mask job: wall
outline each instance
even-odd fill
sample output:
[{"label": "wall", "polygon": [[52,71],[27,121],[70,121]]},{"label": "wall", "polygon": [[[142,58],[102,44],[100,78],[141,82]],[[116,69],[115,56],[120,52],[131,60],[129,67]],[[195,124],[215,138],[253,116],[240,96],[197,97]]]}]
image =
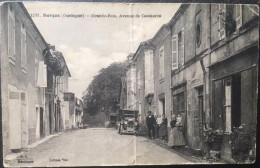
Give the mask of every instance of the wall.
[{"label": "wall", "polygon": [[[28,19],[20,5],[16,3],[12,3],[12,6],[15,12],[15,46],[16,58],[15,62],[9,59],[7,53],[7,38],[7,24],[1,24],[1,34],[2,32],[1,41],[2,44],[1,49],[1,76],[6,79],[1,81],[2,97],[2,104],[3,102],[2,110],[3,124],[2,122],[3,130],[3,141],[4,155],[10,152],[10,148],[9,144],[11,140],[10,139],[10,124],[16,123],[16,122],[20,123],[22,118],[24,122],[22,123],[21,127],[23,131],[21,134],[22,147],[26,147],[27,145],[36,141],[36,133],[37,117],[35,113],[36,106],[40,105],[44,108],[43,104],[44,98],[44,88],[36,88],[35,74],[35,70],[38,65],[34,60],[43,61],[43,57],[42,52],[45,45],[43,41],[39,40],[36,43],[35,38],[41,39],[32,25],[28,20]],[[8,87],[10,91],[15,91],[14,89],[15,87],[20,94],[25,93],[25,101],[21,104],[23,108],[23,112],[17,111],[14,113],[21,114],[20,118],[9,118],[11,106],[14,106],[11,104],[11,99],[8,99]],[[26,51],[28,64],[27,71],[21,69],[21,41],[20,37],[21,31],[21,22],[23,22],[27,31],[26,35],[27,45]],[[8,3],[1,6],[1,23],[8,23],[7,21]],[[36,58],[36,51],[38,51],[38,58]],[[22,97],[19,98],[23,99]]]},{"label": "wall", "polygon": [[[161,40],[155,47],[154,50],[154,97],[155,109],[154,113],[158,115],[158,114],[162,114],[160,105],[159,104],[159,95],[164,94],[165,102],[165,116],[168,120],[168,127],[170,127],[170,121],[172,108],[170,86],[171,88],[171,35],[170,31],[168,31],[166,37],[162,39]],[[160,49],[163,45],[164,47],[164,77],[162,81],[160,78],[160,66],[159,55]]]},{"label": "wall", "polygon": [[[182,12],[178,19],[171,29],[172,35],[178,34],[179,32],[184,30],[184,66],[180,62],[180,57],[179,60],[179,67],[172,72],[172,79],[171,83],[172,91],[173,96],[178,94],[184,91],[186,114],[186,118],[185,125],[186,129],[184,133],[186,141],[186,145],[188,145],[193,148],[201,148],[202,146],[201,139],[203,127],[202,122],[206,122],[202,115],[207,115],[204,112],[209,112],[209,108],[206,102],[208,94],[208,84],[206,78],[208,71],[205,67],[205,72],[203,73],[203,65],[208,66],[209,56],[207,52],[209,45],[210,30],[209,25],[209,13],[210,9],[208,4],[190,4],[186,10]],[[203,114],[199,113],[198,87],[203,87],[203,93],[204,91],[203,99]],[[196,31],[197,27],[200,22],[200,30],[201,36],[200,43],[196,43],[196,35],[198,35]],[[176,106],[177,101],[172,99],[173,103],[172,109],[174,114],[177,114]],[[202,66],[199,60],[200,59],[204,62]]]}]

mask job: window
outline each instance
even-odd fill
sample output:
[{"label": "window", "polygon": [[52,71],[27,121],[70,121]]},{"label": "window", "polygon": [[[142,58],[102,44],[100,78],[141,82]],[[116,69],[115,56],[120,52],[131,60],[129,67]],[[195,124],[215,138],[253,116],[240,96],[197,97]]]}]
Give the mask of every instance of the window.
[{"label": "window", "polygon": [[13,64],[15,61],[15,19],[14,10],[11,5],[9,5],[8,10],[8,55],[10,59],[10,60]]},{"label": "window", "polygon": [[164,78],[164,46],[162,46],[159,51],[159,55],[160,69],[160,80]]},{"label": "window", "polygon": [[239,5],[235,5],[235,10],[236,14],[235,19],[236,17],[235,21],[236,19],[236,29],[239,29],[242,25],[242,6],[240,3]]},{"label": "window", "polygon": [[225,117],[225,132],[231,132],[231,80],[226,80],[225,83],[225,97],[224,97],[225,99],[224,103]]},{"label": "window", "polygon": [[240,126],[241,122],[241,74],[239,73],[234,75],[233,75],[224,79],[218,80],[214,82],[214,95],[213,100],[214,104],[213,107],[214,115],[215,129],[219,129],[223,130],[228,133],[232,132],[232,127],[235,127]]},{"label": "window", "polygon": [[202,28],[201,27],[201,23],[199,20],[196,26],[196,43],[197,47],[200,47],[202,34],[201,33]]},{"label": "window", "polygon": [[218,18],[219,26],[219,31],[218,29],[219,33],[219,37],[220,39],[224,39],[226,35],[225,27],[226,23],[225,25],[226,15],[226,4],[219,4],[219,14]]},{"label": "window", "polygon": [[137,80],[138,90],[142,89],[141,88],[141,73],[139,69],[137,76]]},{"label": "window", "polygon": [[184,65],[184,28],[181,29],[183,30],[178,33],[178,54],[181,66],[182,65]]},{"label": "window", "polygon": [[21,27],[21,62],[22,68],[23,70],[27,70],[27,61],[26,46],[26,30],[24,25],[22,22]]},{"label": "window", "polygon": [[185,111],[185,103],[184,92],[183,92],[177,95],[177,113],[184,113]]},{"label": "window", "polygon": [[171,64],[172,70],[178,69],[178,45],[177,40],[178,42],[178,37],[177,35],[173,35],[172,38],[172,53]]}]

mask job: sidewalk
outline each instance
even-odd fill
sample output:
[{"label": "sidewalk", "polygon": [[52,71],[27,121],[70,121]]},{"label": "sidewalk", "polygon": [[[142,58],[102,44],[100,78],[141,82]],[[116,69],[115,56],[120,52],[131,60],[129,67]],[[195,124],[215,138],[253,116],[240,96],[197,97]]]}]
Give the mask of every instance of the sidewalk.
[{"label": "sidewalk", "polygon": [[157,144],[157,145],[162,147],[167,150],[172,152],[190,161],[197,164],[225,164],[225,162],[221,161],[221,160],[217,162],[208,161],[202,158],[204,157],[200,156],[198,155],[200,154],[195,155],[188,152],[187,153],[188,149],[187,147],[182,147],[174,149],[170,148],[167,146],[167,142],[164,141],[159,139],[149,139],[147,136],[146,138],[153,143]]},{"label": "sidewalk", "polygon": [[52,138],[60,135],[65,133],[67,132],[60,132],[56,134],[49,135],[39,140],[32,144],[28,145],[28,147],[27,148],[22,150],[22,151],[17,153],[13,153],[9,154],[4,157],[4,165],[8,167],[11,165],[17,164],[16,163],[18,158],[19,158],[25,154],[26,152],[32,148],[33,148],[47,141]]}]

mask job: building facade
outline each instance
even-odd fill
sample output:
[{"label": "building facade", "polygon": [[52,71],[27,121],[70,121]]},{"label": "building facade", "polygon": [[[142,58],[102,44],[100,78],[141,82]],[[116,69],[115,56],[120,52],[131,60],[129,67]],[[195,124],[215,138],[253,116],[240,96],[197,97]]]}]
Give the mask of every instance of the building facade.
[{"label": "building facade", "polygon": [[[135,110],[143,112],[150,110],[157,114],[165,114],[169,121],[172,114],[181,114],[184,120],[183,131],[185,141],[185,145],[195,150],[200,150],[204,148],[203,141],[203,133],[209,128],[219,131],[223,133],[220,149],[221,158],[226,160],[231,161],[233,156],[230,141],[234,127],[244,126],[249,127],[256,125],[258,83],[259,39],[258,7],[253,5],[201,4],[182,4],[176,13],[169,22],[161,27],[151,40],[141,43],[134,56],[130,67],[134,67],[136,72],[136,80],[134,81],[128,81],[127,86],[136,81],[136,106]],[[153,67],[148,67],[146,54],[149,49],[151,51],[153,60]],[[142,121],[146,118],[144,113]]]},{"label": "building facade", "polygon": [[[153,51],[154,73],[153,71],[154,77],[154,106],[155,104],[154,114],[159,115],[160,115],[164,114],[166,118],[170,119],[171,117],[172,111],[171,104],[171,92],[169,92],[169,90],[171,86],[171,79],[170,81],[171,75],[171,32],[168,24],[164,24],[158,31],[153,38],[152,37],[151,43],[153,46]],[[170,122],[168,122],[168,128],[170,128]]]},{"label": "building facade", "polygon": [[139,113],[139,120],[140,124],[145,124],[145,119],[147,115],[149,110],[154,111],[154,103],[152,98],[154,93],[153,80],[153,52],[152,47],[150,44],[150,40],[143,42],[139,45],[139,47],[133,57],[133,61],[131,69],[131,73],[133,73],[132,78],[130,79],[135,79],[137,80],[131,82],[136,86],[130,88],[134,88],[135,92],[134,98],[133,101],[135,105],[133,109],[133,110],[137,110]]},{"label": "building facade", "polygon": [[6,3],[1,6],[0,12],[1,20],[1,82],[2,116],[3,154],[5,155],[13,151],[25,148],[30,144],[45,136],[45,125],[49,123],[44,116],[46,115],[45,102],[45,95],[47,84],[47,74],[46,65],[44,61],[44,50],[48,47],[44,39],[30,17],[22,3]]},{"label": "building facade", "polygon": [[63,94],[68,91],[68,78],[70,74],[62,53],[56,51],[54,46],[48,45],[35,25],[26,9],[22,3],[5,3],[0,7],[1,31],[1,79],[1,89],[2,111],[3,154],[6,155],[12,152],[16,152],[27,148],[31,144],[44,137],[55,132],[64,131],[64,111],[66,111],[63,104],[64,100]]}]

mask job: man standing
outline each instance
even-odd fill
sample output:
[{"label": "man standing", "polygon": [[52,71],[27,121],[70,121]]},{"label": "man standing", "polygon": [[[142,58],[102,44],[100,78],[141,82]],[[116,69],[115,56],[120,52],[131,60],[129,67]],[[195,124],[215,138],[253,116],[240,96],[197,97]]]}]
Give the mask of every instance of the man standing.
[{"label": "man standing", "polygon": [[150,139],[151,137],[151,130],[152,132],[153,138],[155,138],[155,129],[156,121],[154,115],[151,114],[151,111],[148,111],[148,116],[146,118],[146,122],[148,130],[148,135]]}]

